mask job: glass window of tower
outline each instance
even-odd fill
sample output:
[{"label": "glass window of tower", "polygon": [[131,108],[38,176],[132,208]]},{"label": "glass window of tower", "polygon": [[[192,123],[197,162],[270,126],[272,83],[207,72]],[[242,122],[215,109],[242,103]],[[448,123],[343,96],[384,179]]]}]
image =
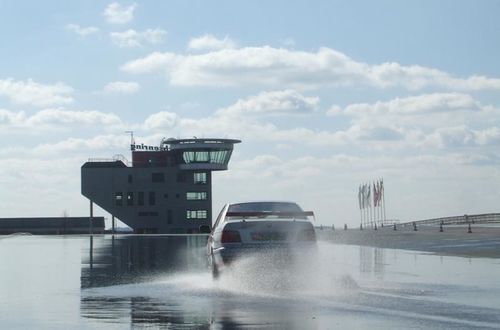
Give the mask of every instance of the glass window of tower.
[{"label": "glass window of tower", "polygon": [[205,192],[187,192],[186,195],[186,199],[189,200],[206,200],[207,198],[207,193]]},{"label": "glass window of tower", "polygon": [[207,217],[207,210],[187,210],[186,213],[186,218],[189,219],[206,219]]},{"label": "glass window of tower", "polygon": [[195,172],[194,175],[194,184],[206,184],[207,182],[207,176],[205,172]]},{"label": "glass window of tower", "polygon": [[210,161],[211,163],[220,164],[224,164],[227,156],[228,152],[227,150],[218,150],[214,151],[211,151],[210,154]]},{"label": "glass window of tower", "polygon": [[123,193],[121,192],[115,192],[115,205],[118,206],[122,206],[123,204]]}]

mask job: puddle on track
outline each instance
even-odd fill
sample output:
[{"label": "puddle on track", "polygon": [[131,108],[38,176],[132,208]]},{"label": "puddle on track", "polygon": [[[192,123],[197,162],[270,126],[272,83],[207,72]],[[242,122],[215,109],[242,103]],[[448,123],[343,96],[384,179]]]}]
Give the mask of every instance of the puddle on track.
[{"label": "puddle on track", "polygon": [[203,237],[137,236],[63,237],[33,237],[0,239],[0,255],[2,259],[0,293],[0,316],[5,326],[37,328],[136,328],[147,327],[177,329],[229,329],[242,328],[325,329],[341,328],[370,329],[404,328],[423,329],[449,329],[500,328],[500,284],[496,278],[500,270],[500,265],[495,259],[446,257],[410,251],[318,243],[318,255],[283,266],[262,255],[241,260],[225,271],[219,280],[214,281],[206,268]]}]

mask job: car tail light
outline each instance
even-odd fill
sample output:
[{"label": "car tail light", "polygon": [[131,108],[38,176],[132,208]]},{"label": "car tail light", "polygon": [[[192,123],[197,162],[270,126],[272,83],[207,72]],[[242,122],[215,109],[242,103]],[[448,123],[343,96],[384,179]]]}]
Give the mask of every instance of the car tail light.
[{"label": "car tail light", "polygon": [[309,230],[304,230],[299,232],[298,236],[298,240],[301,241],[316,241],[316,237],[314,229],[307,229]]},{"label": "car tail light", "polygon": [[239,232],[237,231],[228,230],[224,230],[222,231],[221,242],[224,243],[234,243],[241,242],[241,238]]}]

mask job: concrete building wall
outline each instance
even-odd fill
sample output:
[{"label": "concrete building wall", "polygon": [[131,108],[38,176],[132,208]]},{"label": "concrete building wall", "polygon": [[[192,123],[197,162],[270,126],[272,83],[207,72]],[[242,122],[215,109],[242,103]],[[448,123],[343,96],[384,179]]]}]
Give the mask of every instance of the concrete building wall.
[{"label": "concrete building wall", "polygon": [[[0,219],[0,234],[4,235],[16,233],[47,234],[89,234],[90,224],[90,217],[56,217],[54,218],[46,217],[40,218],[4,218]],[[92,232],[95,234],[102,234],[104,231],[104,217],[94,217],[92,223]]]},{"label": "concrete building wall", "polygon": [[[186,171],[173,167],[99,167],[83,166],[82,171],[82,194],[90,200],[138,232],[179,233],[197,232],[200,225],[210,225],[212,209],[211,173],[210,171]],[[188,219],[187,211],[203,211],[207,214],[205,219]],[[206,200],[187,200],[187,193],[197,192],[206,194]],[[194,181],[194,173],[206,173],[206,183],[197,185]],[[121,193],[121,204],[119,198]]]}]

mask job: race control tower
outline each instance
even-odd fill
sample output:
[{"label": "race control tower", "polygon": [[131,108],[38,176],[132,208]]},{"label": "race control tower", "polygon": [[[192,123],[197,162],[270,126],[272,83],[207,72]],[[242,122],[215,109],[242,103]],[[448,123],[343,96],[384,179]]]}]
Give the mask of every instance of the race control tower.
[{"label": "race control tower", "polygon": [[158,146],[131,143],[132,163],[128,164],[123,156],[116,156],[111,159],[90,159],[81,168],[81,189],[84,196],[132,228],[135,233],[197,233],[200,225],[211,225],[212,203],[212,171],[227,170],[234,144],[242,142],[239,140],[210,138],[176,139],[171,138],[162,140]]}]

